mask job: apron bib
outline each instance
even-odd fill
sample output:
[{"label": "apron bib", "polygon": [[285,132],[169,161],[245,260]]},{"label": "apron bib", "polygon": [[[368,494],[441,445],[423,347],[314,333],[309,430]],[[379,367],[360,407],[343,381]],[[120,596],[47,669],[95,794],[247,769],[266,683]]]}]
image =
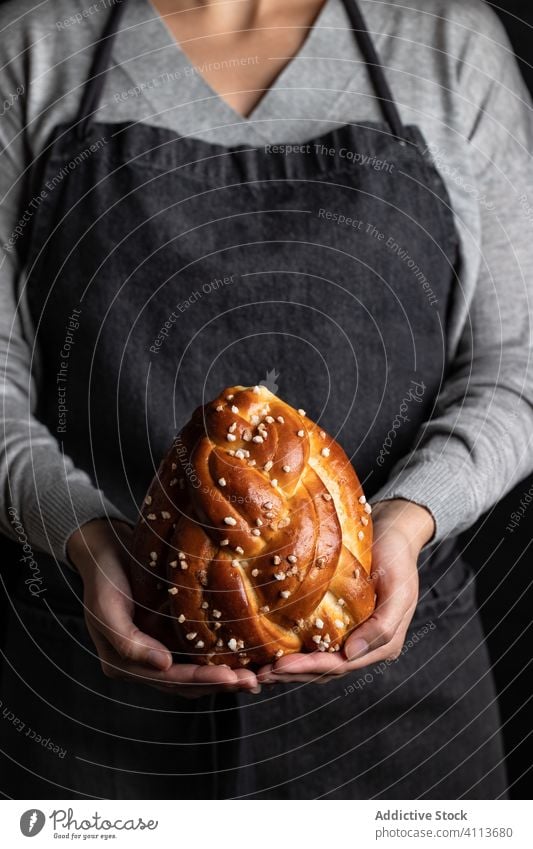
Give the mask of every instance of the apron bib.
[{"label": "apron bib", "polygon": [[[346,124],[298,146],[225,147],[142,124],[105,124],[90,120],[100,98],[123,3],[114,7],[73,127],[59,126],[34,181],[49,190],[34,219],[28,263],[28,300],[41,362],[37,416],[61,442],[63,449],[132,520],[163,453],[195,407],[214,397],[224,385],[265,383],[286,401],[305,410],[344,446],[370,498],[386,480],[393,465],[414,447],[446,375],[446,336],[458,242],[446,187],[429,157],[419,128],[403,125],[356,2],[346,0],[346,8],[383,112],[382,122]],[[154,704],[165,717],[159,730],[170,746],[185,747],[195,736],[203,745],[203,779],[174,779],[173,793],[209,795],[260,795],[278,783],[276,759],[260,766],[271,739],[282,740],[286,795],[318,795],[312,765],[301,771],[285,752],[293,748],[277,730],[284,715],[307,753],[324,751],[312,743],[322,720],[337,730],[333,745],[346,747],[343,716],[320,687],[280,688],[278,697],[263,703],[240,696],[184,704],[103,680],[93,659],[89,689],[118,698],[104,722],[120,753],[106,772],[105,793],[166,794],[153,775],[143,783],[137,771],[144,758],[154,774],[151,745],[127,750],[128,725],[137,722],[143,738],[157,733],[146,707]],[[48,561],[55,596],[72,618],[79,613],[65,591],[65,580],[80,595],[79,579]],[[356,754],[331,771],[324,792],[351,779],[366,755]],[[427,586],[453,562],[450,543],[420,569]],[[362,778],[346,793],[372,795],[375,786]],[[85,785],[98,793],[84,752]],[[405,730],[392,729],[387,737],[389,749]],[[377,709],[372,719],[361,719],[363,729],[383,718]],[[309,726],[304,717],[309,709],[322,719]],[[184,754],[182,775],[195,770]],[[58,385],[63,390],[63,410],[58,404]],[[181,731],[169,726],[169,710]],[[409,693],[416,697],[416,678]]]},{"label": "apron bib", "polygon": [[[444,184],[424,152],[427,146],[417,127],[403,127],[383,76],[370,64],[387,121],[381,124],[343,125],[305,144],[281,151],[279,146],[227,148],[144,125],[107,125],[89,120],[104,81],[105,55],[99,54],[74,131],[59,126],[41,179],[48,186],[58,182],[41,207],[33,234],[28,296],[43,368],[38,414],[80,468],[87,470],[119,508],[132,518],[167,447],[196,406],[211,399],[226,385],[268,382],[288,403],[303,409],[341,442],[370,496],[384,483],[393,464],[412,449],[422,424],[428,417],[446,371],[446,325],[458,242]],[[64,386],[68,412],[59,418],[57,392],[58,359],[72,315],[76,325]],[[356,32],[371,64],[367,38]]]}]

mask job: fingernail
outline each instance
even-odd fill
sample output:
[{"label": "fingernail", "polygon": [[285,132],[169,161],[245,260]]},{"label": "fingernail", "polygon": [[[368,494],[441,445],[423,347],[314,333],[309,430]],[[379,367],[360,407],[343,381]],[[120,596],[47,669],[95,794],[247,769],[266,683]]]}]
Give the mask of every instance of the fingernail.
[{"label": "fingernail", "polygon": [[153,649],[148,652],[147,657],[147,662],[153,666],[159,669],[165,669],[168,667],[169,655],[165,652],[154,650]]},{"label": "fingernail", "polygon": [[257,685],[250,689],[250,692],[254,694],[260,694],[262,689],[260,685]]},{"label": "fingernail", "polygon": [[349,660],[353,660],[357,658],[362,656],[368,652],[369,646],[365,640],[361,639],[357,639],[347,643],[345,649],[346,656]]}]

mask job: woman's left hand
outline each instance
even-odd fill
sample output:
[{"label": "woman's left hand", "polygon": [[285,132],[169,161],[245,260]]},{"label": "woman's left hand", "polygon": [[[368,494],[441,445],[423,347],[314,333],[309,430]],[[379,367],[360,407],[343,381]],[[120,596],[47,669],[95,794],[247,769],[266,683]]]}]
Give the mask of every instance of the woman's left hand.
[{"label": "woman's left hand", "polygon": [[377,598],[375,611],[369,619],[354,630],[346,642],[343,650],[335,653],[319,652],[291,654],[261,668],[257,674],[260,683],[289,682],[308,682],[325,683],[333,677],[339,677],[372,664],[398,658],[418,601],[418,579],[417,560],[421,549],[433,536],[435,527],[433,518],[426,508],[402,499],[382,501],[375,505],[373,514],[374,540],[372,555],[372,577]]}]

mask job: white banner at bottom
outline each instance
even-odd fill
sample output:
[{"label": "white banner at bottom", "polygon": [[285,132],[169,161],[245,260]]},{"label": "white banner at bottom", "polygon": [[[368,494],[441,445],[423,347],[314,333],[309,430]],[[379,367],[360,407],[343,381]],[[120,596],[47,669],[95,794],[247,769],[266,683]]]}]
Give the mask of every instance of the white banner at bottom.
[{"label": "white banner at bottom", "polygon": [[9,848],[28,845],[28,841],[35,839],[34,848],[71,843],[128,847],[156,847],[185,846],[189,849],[236,849],[290,849],[304,845],[317,849],[357,849],[373,844],[379,847],[408,847],[412,849],[447,847],[495,847],[519,849],[533,849],[533,831],[530,820],[531,803],[524,801],[440,801],[424,802],[402,801],[383,802],[367,801],[305,801],[143,800],[19,801],[7,800],[0,803],[1,845]]}]

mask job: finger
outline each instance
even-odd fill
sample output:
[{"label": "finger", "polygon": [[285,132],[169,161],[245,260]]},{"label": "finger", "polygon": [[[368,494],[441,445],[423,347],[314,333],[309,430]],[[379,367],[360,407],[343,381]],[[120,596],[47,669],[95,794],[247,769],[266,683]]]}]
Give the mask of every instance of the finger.
[{"label": "finger", "polygon": [[309,675],[292,674],[290,675],[280,675],[278,683],[291,683],[289,684],[297,683],[319,685],[327,684],[337,680],[342,676],[338,675],[308,674]]},{"label": "finger", "polygon": [[178,676],[181,683],[183,674],[181,671],[185,668],[190,669],[191,673],[187,672],[185,682],[208,685],[212,683],[235,687],[235,690],[242,689],[252,689],[258,685],[255,674],[250,670],[241,668],[231,669],[225,665],[215,665],[175,664],[168,672],[168,679],[175,680],[173,676]]},{"label": "finger", "polygon": [[268,686],[270,687],[277,684],[283,683],[279,677],[273,674],[272,664],[267,664],[259,669],[256,673],[257,681],[260,686]]},{"label": "finger", "polygon": [[205,685],[216,684],[237,685],[238,681],[235,670],[231,669],[225,665],[216,665],[210,666],[204,665],[179,663],[173,665],[170,669],[163,673],[164,680],[175,683]]},{"label": "finger", "polygon": [[345,658],[341,661],[337,652],[334,658],[331,654],[316,652],[306,654],[295,654],[284,657],[281,664],[281,659],[260,669],[257,673],[258,680],[261,684],[284,683],[308,683],[322,678],[328,674],[336,674],[341,665],[345,667],[348,663]]},{"label": "finger", "polygon": [[201,665],[180,663],[176,663],[168,672],[170,677],[179,674],[179,670],[189,667],[195,670],[191,683],[208,683],[212,681],[231,685],[236,691],[240,689],[252,690],[258,686],[258,681],[255,673],[251,670],[239,667],[231,669],[224,664],[216,665]]},{"label": "finger", "polygon": [[92,611],[87,611],[88,619],[88,626],[92,625],[92,630],[100,632],[111,645],[119,657],[124,661],[144,664],[162,670],[170,668],[172,664],[172,656],[170,651],[163,643],[143,632],[135,625],[131,617],[126,598],[110,594],[109,598],[100,599],[98,604]]},{"label": "finger", "polygon": [[[254,673],[248,670],[240,669],[231,670],[233,677],[229,682],[226,675],[222,679],[218,674],[216,677],[211,676],[203,683],[204,693],[209,692],[210,686],[213,692],[237,692],[242,691],[257,694],[261,693],[261,687]],[[166,684],[164,688],[171,689],[182,685]],[[212,681],[216,682],[216,689],[211,687]],[[198,674],[194,679],[199,679],[202,674]]]},{"label": "finger", "polygon": [[201,666],[194,664],[172,664],[167,670],[158,670],[148,665],[123,659],[99,632],[92,632],[92,636],[102,665],[102,670],[107,677],[134,680],[149,684],[163,686],[168,688],[180,686],[189,687],[198,686],[205,691],[206,687],[210,685],[237,685],[238,679],[234,671],[225,666]]},{"label": "finger", "polygon": [[[301,676],[324,676],[329,675],[337,677],[344,675],[354,670],[382,660],[397,657],[405,640],[405,635],[416,605],[411,605],[404,615],[391,641],[383,646],[369,653],[365,644],[363,650],[355,660],[349,659],[345,652],[328,653],[324,652],[296,653],[281,658],[273,664],[260,670],[258,674],[258,681],[265,681],[278,680],[283,683],[297,680],[302,681]],[[352,658],[355,654],[355,649],[351,649]]]},{"label": "finger", "polygon": [[287,665],[280,669],[274,668],[269,677],[265,672],[258,678],[262,683],[268,683],[273,680],[284,683],[315,681],[317,683],[322,683],[335,678],[339,678],[357,669],[365,667],[384,660],[396,659],[401,651],[402,641],[396,645],[396,641],[378,649],[354,661],[350,661],[341,653],[337,653],[335,659],[325,653],[313,652],[309,654],[299,656],[294,665]]},{"label": "finger", "polygon": [[290,676],[287,680],[294,680],[293,676],[300,675],[322,675],[326,674],[339,673],[348,666],[347,660],[341,652],[330,653],[316,651],[311,653],[301,654],[297,653],[280,658],[273,666],[272,673],[277,679],[281,676]]},{"label": "finger", "polygon": [[392,581],[382,583],[378,597],[378,604],[372,616],[365,622],[354,630],[346,642],[344,648],[344,653],[349,660],[356,660],[393,641],[398,631],[402,626],[407,616],[411,619],[416,606],[416,600],[413,599],[410,591],[404,588],[398,588]]},{"label": "finger", "polygon": [[411,619],[407,617],[406,627],[400,627],[392,641],[374,650],[361,655],[358,659],[348,661],[347,671],[353,671],[361,669],[383,661],[396,660],[399,656],[404,643],[408,623]]},{"label": "finger", "polygon": [[406,613],[393,639],[389,642],[370,652],[361,654],[356,660],[347,660],[344,670],[340,672],[341,675],[362,669],[367,668],[384,661],[394,661],[401,655],[401,651],[405,642],[407,631],[412,618],[414,609],[410,609]]},{"label": "finger", "polygon": [[387,646],[393,642],[402,628],[406,629],[412,617],[416,604],[413,598],[411,586],[402,580],[396,579],[389,573],[386,580],[378,579],[378,604],[372,617],[356,629],[347,640],[343,651],[331,653],[327,652],[295,653],[281,658],[272,665],[269,673],[264,675],[269,680],[277,676],[316,675],[343,675],[354,669],[387,656],[387,652],[378,652],[382,646]]},{"label": "finger", "polygon": [[256,678],[260,684],[267,683],[272,683],[273,676],[272,675],[272,663],[261,666],[256,672]]},{"label": "finger", "polygon": [[166,692],[174,692],[196,698],[209,693],[211,687],[213,692],[235,692],[241,689],[253,692],[261,692],[255,675],[252,671],[243,669],[232,670],[225,665],[202,666],[194,664],[176,663],[167,670],[156,672],[151,668],[133,661],[125,661],[105,638],[89,624],[89,629],[96,646],[104,674],[108,677],[139,681]]},{"label": "finger", "polygon": [[136,663],[123,661],[119,658],[113,657],[103,661],[104,672],[108,677],[119,678],[154,685],[162,686],[169,691],[173,689],[188,690],[199,689],[204,695],[210,687],[220,687],[237,686],[237,678],[232,670],[221,667],[205,668],[190,664],[175,664],[167,670],[157,671],[150,667]]},{"label": "finger", "polygon": [[251,692],[258,695],[261,691],[261,686],[254,672],[250,670],[242,668],[238,668],[233,670],[237,677],[239,690],[240,689]]},{"label": "finger", "polygon": [[[318,674],[281,674],[276,676],[275,683],[279,684],[319,684],[324,682],[329,677]],[[337,676],[330,676],[329,681],[333,677]],[[264,682],[267,683],[273,683],[275,682]]]}]

